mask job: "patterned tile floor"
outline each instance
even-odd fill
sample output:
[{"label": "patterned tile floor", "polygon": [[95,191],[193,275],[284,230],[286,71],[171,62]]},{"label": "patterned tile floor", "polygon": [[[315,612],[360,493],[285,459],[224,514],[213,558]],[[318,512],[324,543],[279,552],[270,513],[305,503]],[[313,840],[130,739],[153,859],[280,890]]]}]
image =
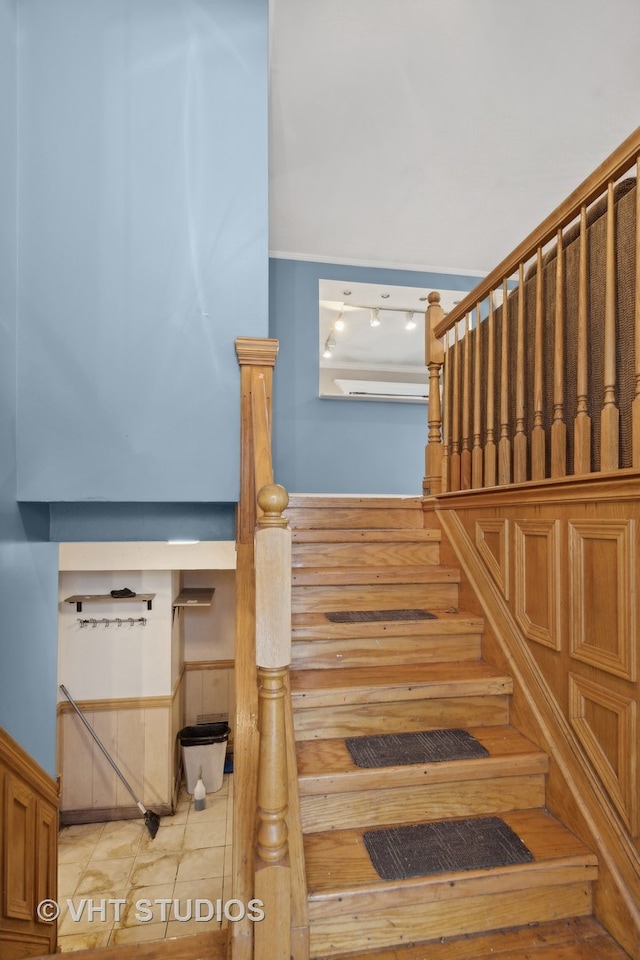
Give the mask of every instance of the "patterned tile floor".
[{"label": "patterned tile floor", "polygon": [[60,830],[58,860],[58,899],[61,909],[58,925],[58,951],[63,952],[198,933],[225,925],[224,904],[231,899],[231,824],[233,785],[231,775],[225,774],[221,790],[207,796],[205,810],[196,811],[190,798],[183,790],[174,817],[163,817],[155,840],[151,838],[142,819],[70,826]]}]

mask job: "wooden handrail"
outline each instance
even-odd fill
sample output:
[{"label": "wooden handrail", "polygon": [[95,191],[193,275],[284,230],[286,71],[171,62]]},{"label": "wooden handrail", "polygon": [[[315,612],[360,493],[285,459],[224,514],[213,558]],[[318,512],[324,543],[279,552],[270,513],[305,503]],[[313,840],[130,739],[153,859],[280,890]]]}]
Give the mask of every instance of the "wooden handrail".
[{"label": "wooden handrail", "polygon": [[[447,316],[438,316],[435,293],[431,295],[427,318],[427,362],[430,378],[429,440],[426,451],[425,494],[532,481],[640,465],[640,201],[637,183],[640,166],[640,127]],[[442,481],[434,479],[436,463],[442,464]],[[447,387],[440,405],[440,379]],[[444,352],[434,346],[443,340]]]},{"label": "wooden handrail", "polygon": [[453,309],[447,314],[434,330],[435,337],[440,338],[493,291],[499,288],[505,278],[511,277],[518,269],[519,264],[527,263],[538,247],[542,247],[556,236],[558,229],[563,229],[578,216],[582,207],[587,206],[600,196],[603,184],[616,180],[635,163],[640,152],[640,127],[638,127],[620,146],[555,209],[493,270]]},{"label": "wooden handrail", "polygon": [[[273,482],[272,441],[272,375],[278,348],[277,341],[243,338],[235,342],[241,373],[241,487],[237,521],[236,653],[235,657],[236,713],[234,764],[237,786],[234,796],[234,897],[247,905],[251,900],[261,901],[264,918],[256,923],[248,919],[231,925],[230,942],[233,960],[308,960],[308,936],[306,912],[306,885],[302,847],[289,686],[291,639],[291,534],[284,514],[288,501],[287,490]],[[304,910],[300,903],[300,890],[304,890]]]}]

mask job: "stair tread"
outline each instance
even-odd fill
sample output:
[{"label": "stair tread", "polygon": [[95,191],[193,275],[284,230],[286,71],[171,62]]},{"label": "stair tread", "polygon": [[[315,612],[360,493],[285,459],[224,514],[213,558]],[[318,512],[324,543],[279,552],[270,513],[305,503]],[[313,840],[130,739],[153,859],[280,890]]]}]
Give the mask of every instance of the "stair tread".
[{"label": "stair tread", "polygon": [[[401,664],[378,667],[350,667],[331,669],[316,669],[312,670],[296,669],[291,672],[291,688],[294,699],[305,694],[322,690],[351,692],[356,696],[358,689],[431,687],[435,688],[452,684],[459,686],[474,686],[485,681],[496,681],[502,692],[510,692],[513,680],[502,672],[482,661],[466,661],[462,663]],[[441,696],[441,692],[434,690],[434,696]]]},{"label": "stair tread", "polygon": [[310,529],[294,528],[292,532],[292,544],[337,544],[348,543],[353,544],[364,543],[439,543],[441,539],[441,531],[436,528],[406,528],[374,529],[352,528],[323,529],[315,528]]},{"label": "stair tread", "polygon": [[417,509],[422,515],[422,497],[377,494],[369,495],[293,493],[289,493],[289,499],[287,511],[294,509],[323,509],[329,511],[333,509],[355,508],[370,509],[385,509],[394,508]]},{"label": "stair tread", "polygon": [[622,950],[593,917],[580,917],[505,929],[488,933],[441,938],[420,944],[413,944],[371,950],[349,954],[349,960],[534,960],[583,960],[629,960],[628,954]]},{"label": "stair tread", "polygon": [[461,577],[459,569],[432,564],[408,565],[387,565],[378,566],[320,567],[296,568],[292,569],[292,586],[315,585],[339,585],[392,583],[459,583]]},{"label": "stair tread", "polygon": [[[512,890],[517,888],[518,877],[523,881],[523,875],[544,871],[551,865],[568,867],[597,868],[597,858],[584,844],[544,809],[509,811],[499,815],[523,841],[532,853],[535,861],[524,864],[480,870],[458,871],[396,881],[383,881],[374,869],[363,842],[363,828],[327,831],[305,835],[304,842],[310,909],[314,902],[333,901],[343,905],[346,897],[366,893],[370,895],[389,886],[397,889],[404,900],[412,889],[420,888],[420,898],[424,898],[428,889],[438,898],[437,888],[449,888],[452,896],[463,894],[463,886],[472,887],[479,878],[501,876],[508,878]],[[596,874],[585,869],[584,879],[593,879]],[[453,887],[460,888],[454,893]]]},{"label": "stair tread", "polygon": [[464,779],[489,777],[501,772],[508,776],[535,773],[545,773],[548,769],[548,757],[542,750],[512,727],[507,726],[465,728],[490,752],[488,757],[479,759],[446,761],[378,768],[362,768],[354,763],[343,739],[301,741],[296,744],[297,764],[300,794],[304,796],[333,792],[417,784],[424,785],[426,775],[430,784]]},{"label": "stair tread", "polygon": [[436,634],[477,633],[483,629],[484,623],[483,619],[474,614],[454,608],[444,609],[429,607],[430,611],[436,614],[436,618],[432,620],[404,621],[377,621],[350,623],[334,623],[328,620],[324,612],[298,612],[292,614],[292,640],[296,640],[298,635],[303,634],[308,638],[310,632],[317,630],[320,639],[328,639],[340,637],[351,638],[355,635],[375,638],[376,635],[385,636],[394,636],[419,635],[432,636]]}]

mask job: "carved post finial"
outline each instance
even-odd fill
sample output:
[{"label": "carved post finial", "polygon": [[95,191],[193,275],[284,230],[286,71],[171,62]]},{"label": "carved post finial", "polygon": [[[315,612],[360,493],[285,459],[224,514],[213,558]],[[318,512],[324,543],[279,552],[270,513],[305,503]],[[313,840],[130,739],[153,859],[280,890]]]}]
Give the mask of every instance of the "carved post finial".
[{"label": "carved post finial", "polygon": [[287,491],[281,484],[267,484],[260,489],[257,496],[258,505],[264,514],[258,518],[257,523],[261,526],[267,526],[286,527],[288,521],[282,515],[289,502],[289,496]]}]

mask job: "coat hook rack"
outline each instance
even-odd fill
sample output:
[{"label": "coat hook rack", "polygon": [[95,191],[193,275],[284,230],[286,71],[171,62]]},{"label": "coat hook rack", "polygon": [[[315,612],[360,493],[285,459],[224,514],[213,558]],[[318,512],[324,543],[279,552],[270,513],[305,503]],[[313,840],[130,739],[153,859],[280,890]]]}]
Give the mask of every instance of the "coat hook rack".
[{"label": "coat hook rack", "polygon": [[133,618],[78,618],[78,622],[81,628],[90,627],[95,628],[100,624],[107,628],[111,624],[115,624],[119,627],[126,625],[133,626],[137,624],[145,627],[147,620],[145,617]]}]

